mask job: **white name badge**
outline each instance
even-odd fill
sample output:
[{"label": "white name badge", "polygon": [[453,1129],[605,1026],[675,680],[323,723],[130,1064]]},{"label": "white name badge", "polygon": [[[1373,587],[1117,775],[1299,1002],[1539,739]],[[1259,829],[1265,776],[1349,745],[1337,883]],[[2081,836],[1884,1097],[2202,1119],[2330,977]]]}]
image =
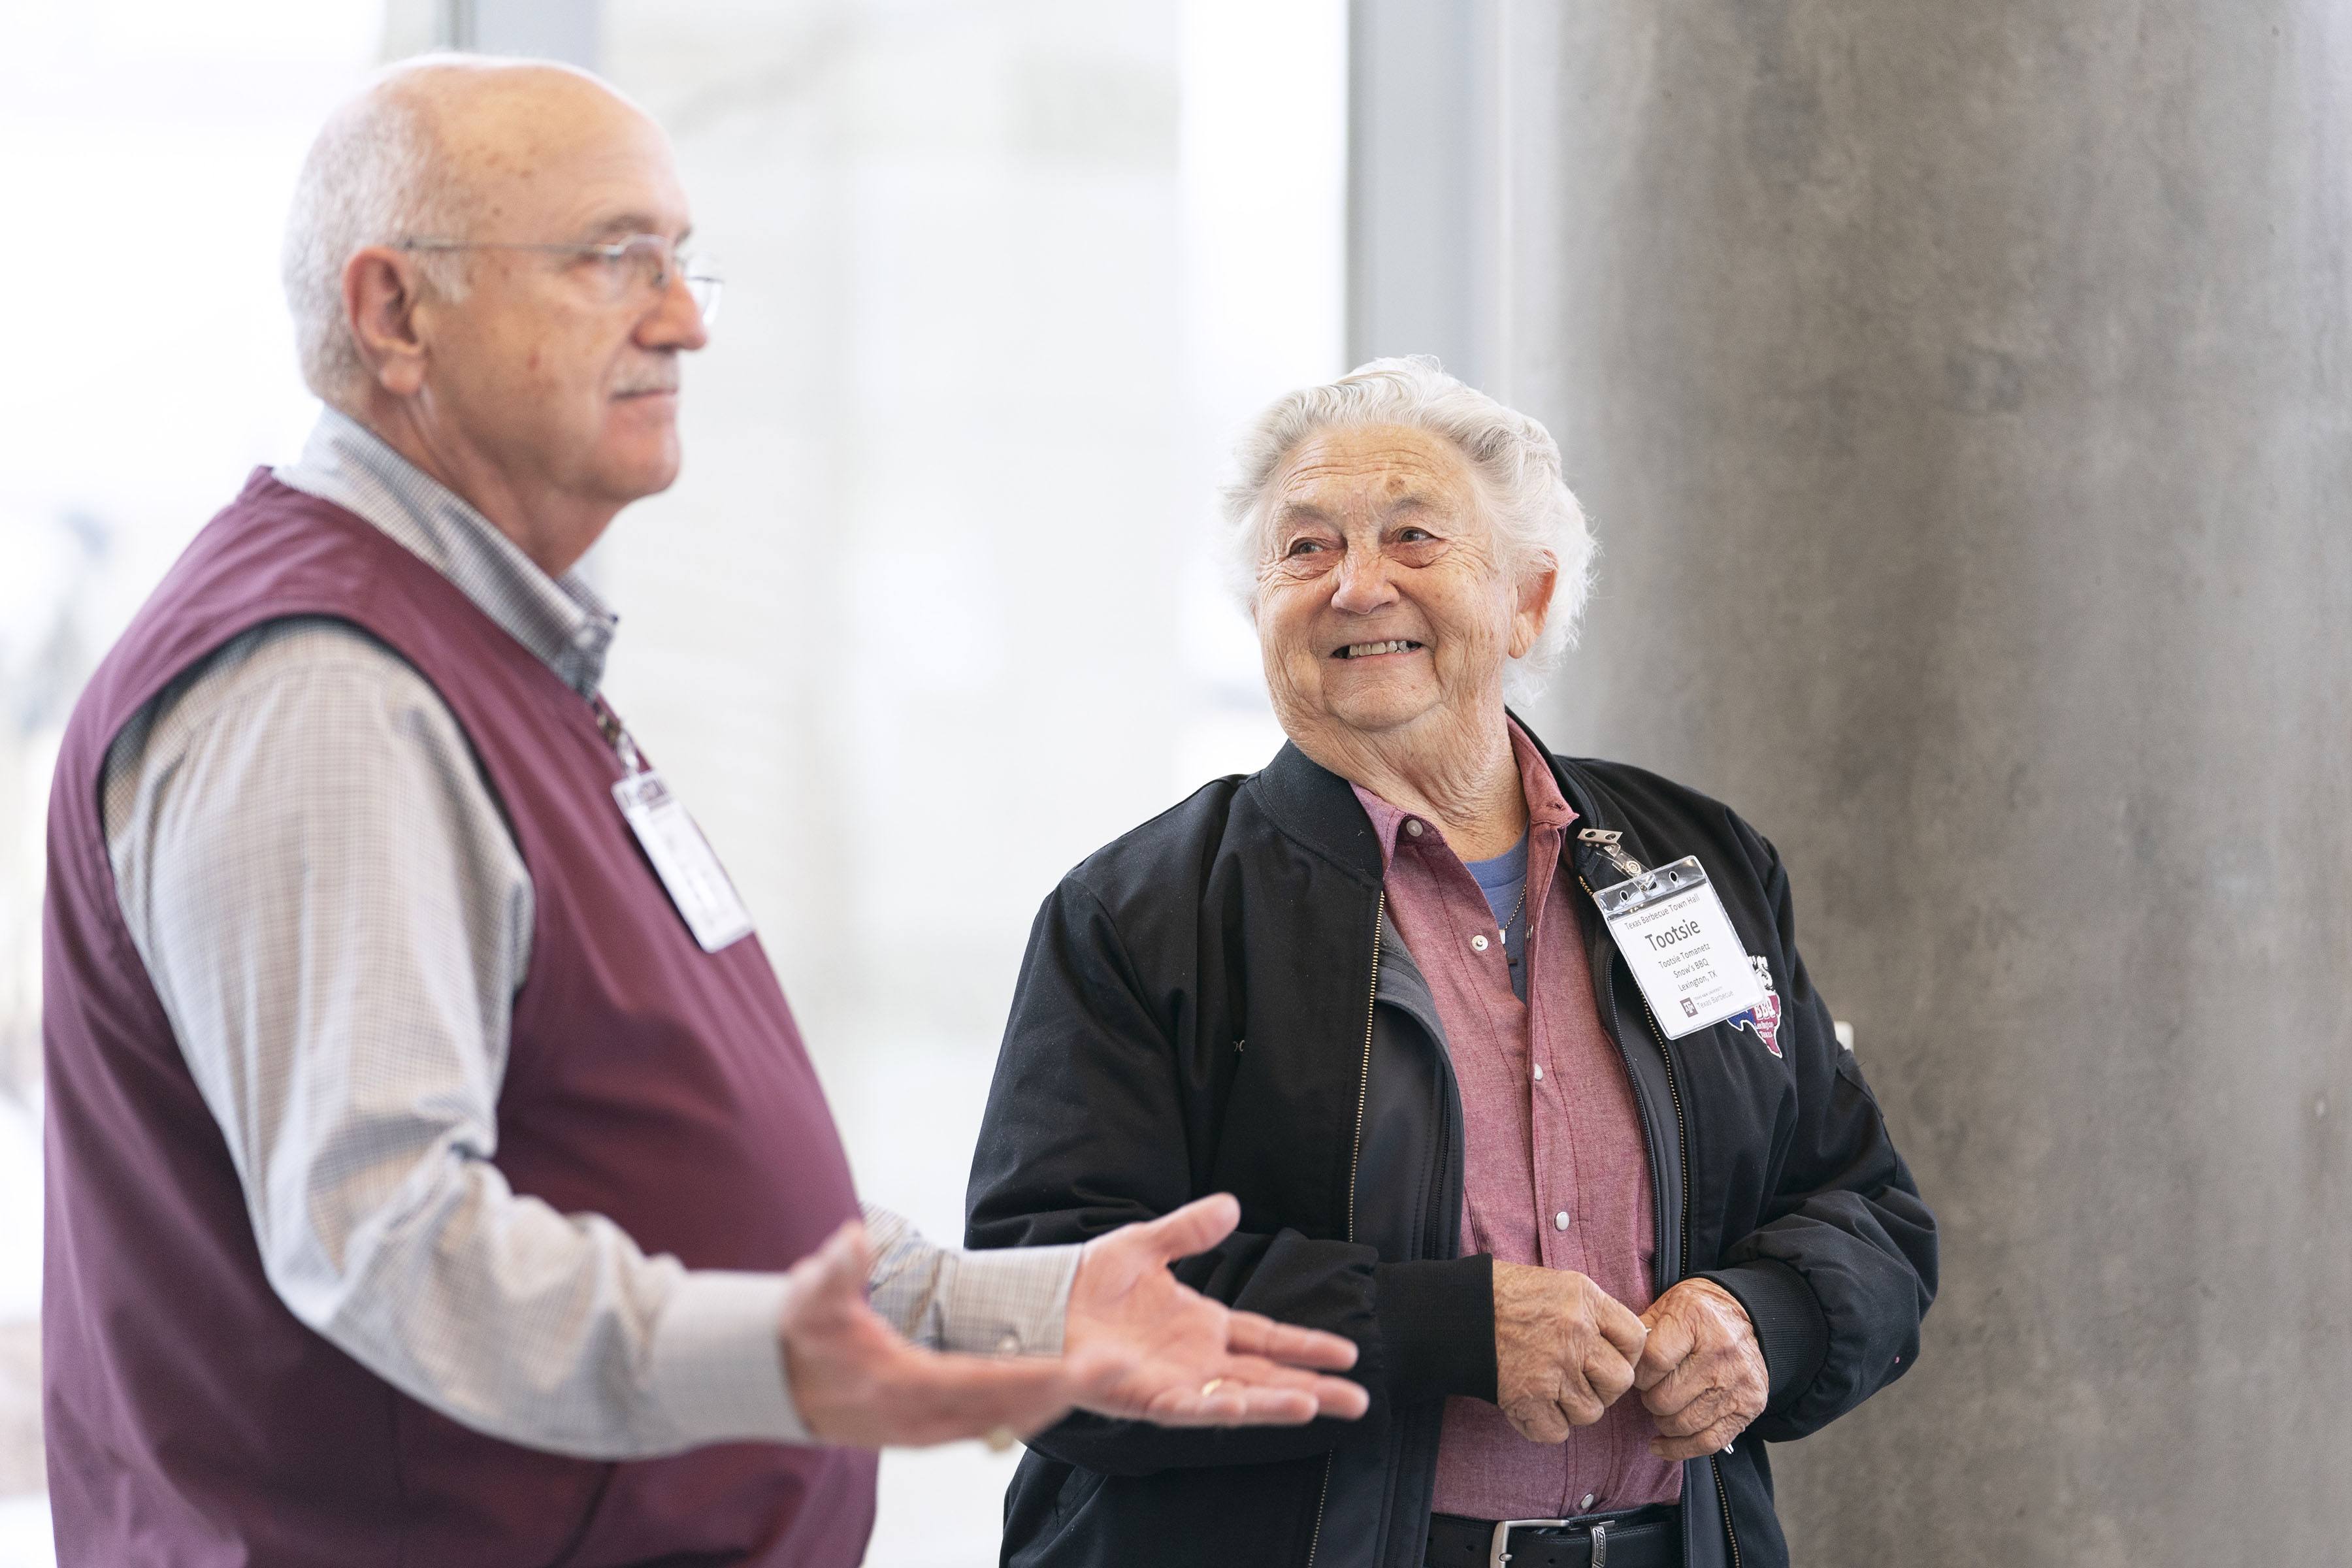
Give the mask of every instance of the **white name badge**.
[{"label": "white name badge", "polygon": [[698,944],[708,952],[716,952],[752,931],[752,921],[712,850],[681,802],[668,789],[656,770],[632,773],[613,786],[613,794],[673,901]]},{"label": "white name badge", "polygon": [[1762,1004],[1764,989],[1705,870],[1694,856],[1599,890],[1594,896],[1665,1037],[1675,1040]]}]

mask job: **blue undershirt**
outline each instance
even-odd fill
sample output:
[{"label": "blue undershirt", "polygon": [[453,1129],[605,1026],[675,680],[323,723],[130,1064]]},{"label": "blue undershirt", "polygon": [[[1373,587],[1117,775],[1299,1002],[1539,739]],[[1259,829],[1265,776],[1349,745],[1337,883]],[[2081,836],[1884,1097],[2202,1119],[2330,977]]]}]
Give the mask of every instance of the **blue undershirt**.
[{"label": "blue undershirt", "polygon": [[1477,882],[1499,930],[1503,931],[1511,982],[1516,994],[1524,1002],[1526,998],[1525,967],[1521,962],[1521,950],[1525,940],[1526,910],[1519,907],[1528,873],[1528,837],[1524,833],[1517,844],[1503,855],[1484,860],[1465,862],[1466,868]]}]

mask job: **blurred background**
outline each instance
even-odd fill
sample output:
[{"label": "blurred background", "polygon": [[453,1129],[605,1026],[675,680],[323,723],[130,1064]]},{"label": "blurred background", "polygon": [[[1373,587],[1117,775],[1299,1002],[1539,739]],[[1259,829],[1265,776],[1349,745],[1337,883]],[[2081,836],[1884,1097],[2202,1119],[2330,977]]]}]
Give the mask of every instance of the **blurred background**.
[{"label": "blurred background", "polygon": [[[1274,395],[1381,353],[1423,352],[1551,426],[1602,544],[1587,636],[1531,714],[1555,746],[1642,762],[1733,801],[1791,863],[1804,946],[1945,1228],[1945,1280],[1918,1372],[1822,1436],[1774,1456],[1800,1563],[2095,1564],[2352,1562],[2352,1475],[2337,1431],[2352,1399],[2352,12],[2332,0],[1086,0],[978,5],[929,0],[0,0],[0,268],[17,373],[0,381],[0,1565],[49,1562],[38,1422],[41,825],[57,740],[82,679],[168,563],[253,466],[290,458],[310,424],[275,273],[294,170],[324,111],[381,62],[439,45],[556,56],[600,69],[668,126],[729,298],[712,346],[688,367],[684,479],[621,520],[589,567],[624,615],[608,689],[691,804],[761,922],[870,1195],[954,1239],[972,1138],[1030,915],[1064,868],[1213,774],[1260,766],[1277,745],[1248,630],[1212,564],[1212,494],[1236,425]],[[1008,1458],[964,1447],[886,1458],[873,1563],[990,1563]]]}]

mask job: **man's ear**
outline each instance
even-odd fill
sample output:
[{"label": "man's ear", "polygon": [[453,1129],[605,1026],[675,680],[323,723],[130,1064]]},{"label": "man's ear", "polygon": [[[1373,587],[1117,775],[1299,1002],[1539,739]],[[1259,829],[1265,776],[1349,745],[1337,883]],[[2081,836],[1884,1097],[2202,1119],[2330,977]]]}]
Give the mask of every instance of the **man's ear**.
[{"label": "man's ear", "polygon": [[1558,582],[1557,567],[1523,580],[1517,588],[1517,602],[1513,620],[1508,656],[1515,658],[1524,657],[1539,637],[1547,621],[1550,605]]},{"label": "man's ear", "polygon": [[383,247],[370,247],[352,255],[345,268],[342,279],[346,318],[357,345],[358,355],[372,378],[387,392],[401,398],[415,395],[424,381],[425,355],[415,320],[419,296],[418,279],[412,258]]}]

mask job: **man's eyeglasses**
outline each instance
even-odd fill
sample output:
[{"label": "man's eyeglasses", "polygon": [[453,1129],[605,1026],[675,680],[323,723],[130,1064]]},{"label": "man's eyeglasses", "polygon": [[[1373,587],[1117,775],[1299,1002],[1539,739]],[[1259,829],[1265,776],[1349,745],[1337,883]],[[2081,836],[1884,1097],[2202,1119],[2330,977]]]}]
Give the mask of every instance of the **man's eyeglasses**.
[{"label": "man's eyeglasses", "polygon": [[656,235],[638,234],[608,243],[551,243],[479,242],[413,238],[397,241],[392,248],[418,252],[451,252],[473,250],[505,250],[569,256],[586,263],[609,302],[617,304],[637,290],[664,291],[674,277],[683,277],[706,328],[715,321],[724,281],[713,258],[678,250],[670,240]]}]

